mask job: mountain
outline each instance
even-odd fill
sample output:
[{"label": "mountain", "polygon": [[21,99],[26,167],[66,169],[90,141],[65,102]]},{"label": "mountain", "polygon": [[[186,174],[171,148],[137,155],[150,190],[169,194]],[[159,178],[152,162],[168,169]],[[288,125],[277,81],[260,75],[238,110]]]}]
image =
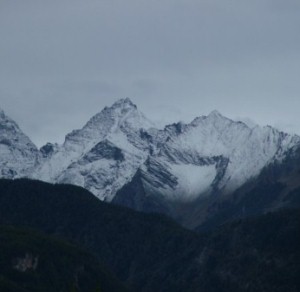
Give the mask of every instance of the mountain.
[{"label": "mountain", "polygon": [[63,145],[47,145],[41,149],[46,153],[41,164],[30,177],[50,182],[70,183],[85,187],[102,200],[125,204],[131,207],[139,209],[138,204],[126,203],[127,199],[122,191],[118,192],[125,185],[129,184],[139,176],[147,197],[158,197],[169,202],[189,202],[212,193],[231,193],[251,178],[257,176],[265,165],[273,161],[282,159],[287,151],[300,142],[300,137],[286,134],[268,126],[251,128],[240,122],[236,122],[224,117],[215,110],[210,115],[197,118],[188,124],[180,123],[166,126],[163,130],[156,129],[128,98],[117,101],[112,106],[105,108],[91,119],[82,129],[73,131],[67,135]]},{"label": "mountain", "polygon": [[6,178],[10,178],[26,176],[29,173],[39,164],[40,154],[37,148],[25,134],[24,134],[16,123],[4,113],[4,111],[0,109],[0,177]]},{"label": "mountain", "polygon": [[208,198],[205,202],[189,209],[189,214],[185,216],[186,221],[183,223],[191,228],[200,230],[212,228],[221,224],[242,218],[251,217],[277,210],[283,208],[300,208],[300,147],[296,147],[289,150],[286,154],[284,159],[280,161],[275,161],[265,166],[258,176],[250,180],[235,191],[227,196],[213,197]]},{"label": "mountain", "polygon": [[192,209],[205,205],[204,201],[225,198],[247,182],[257,177],[265,166],[275,162],[280,164],[292,149],[299,147],[300,138],[279,131],[269,126],[250,128],[243,123],[232,121],[215,111],[207,116],[197,118],[189,124],[178,123],[168,126],[157,134],[158,140],[156,151],[141,166],[131,181],[119,190],[114,198],[113,203],[124,205],[142,211],[151,211],[167,213],[181,222],[186,223]]},{"label": "mountain", "polygon": [[48,144],[46,154],[44,160],[31,176],[31,177],[50,182],[55,182],[70,183],[82,186],[93,192],[99,199],[103,200],[110,201],[118,189],[119,189],[132,178],[137,169],[147,158],[149,145],[142,136],[143,130],[152,126],[151,122],[146,119],[129,98],[118,100],[110,107],[106,107],[99,113],[92,117],[82,129],[73,131],[66,136],[64,144],[60,146]]},{"label": "mountain", "polygon": [[[107,107],[90,119],[82,129],[75,130],[66,135],[65,142],[61,145],[48,143],[38,151],[36,148],[13,121],[1,113],[1,159],[0,163],[2,178],[27,177],[55,183],[67,183],[85,187],[101,200],[126,206],[141,211],[166,213],[187,226],[191,226],[202,222],[198,210],[202,210],[216,200],[225,199],[245,184],[258,177],[263,169],[273,163],[281,164],[289,152],[300,146],[300,137],[281,132],[271,127],[249,126],[242,122],[234,121],[223,116],[215,110],[207,116],[196,117],[191,123],[179,123],[168,125],[163,129],[156,129],[153,125],[137,108],[128,97],[117,101],[111,107]],[[190,223],[193,217],[196,222]]]},{"label": "mountain", "polygon": [[[90,277],[86,284],[94,284],[94,273],[85,273],[97,268],[97,263],[87,254],[62,242],[68,240],[93,254],[101,264],[109,268],[119,279],[123,281],[134,291],[146,292],[153,291],[221,292],[260,291],[272,292],[299,291],[300,287],[298,276],[300,271],[299,251],[300,241],[299,233],[300,223],[300,209],[280,211],[250,219],[240,220],[224,225],[210,232],[198,233],[186,230],[171,220],[161,215],[146,214],[102,202],[86,190],[79,187],[68,185],[53,185],[42,182],[23,180],[0,180],[0,224],[14,226],[12,235],[0,230],[0,236],[5,236],[0,241],[1,251],[8,250],[0,256],[0,268],[2,263],[11,263],[10,258],[25,259],[27,250],[35,258],[38,254],[41,266],[43,258],[47,260],[38,272],[41,278],[31,270],[26,274],[12,274],[7,265],[4,279],[13,280],[14,284],[37,281],[40,286],[45,285],[45,267],[49,272],[49,278],[53,276],[56,282],[47,284],[69,283],[78,264],[87,264],[82,275]],[[70,262],[74,264],[60,273],[64,277],[59,277],[52,265],[58,265],[58,272],[63,262],[69,267]],[[30,232],[29,235],[23,233],[24,227],[34,229],[38,234]],[[3,285],[3,277],[0,276],[0,285]],[[40,232],[49,234],[41,237]]]}]

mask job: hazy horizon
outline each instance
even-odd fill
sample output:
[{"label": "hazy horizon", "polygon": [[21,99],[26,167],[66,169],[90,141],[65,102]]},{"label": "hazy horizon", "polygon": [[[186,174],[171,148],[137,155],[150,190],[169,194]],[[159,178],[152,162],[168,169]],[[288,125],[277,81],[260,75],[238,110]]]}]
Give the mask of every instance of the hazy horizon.
[{"label": "hazy horizon", "polygon": [[300,2],[296,0],[255,0],[246,2],[237,0],[169,0],[157,1],[129,0],[125,2],[120,0],[91,0],[83,2],[78,0],[26,1],[2,0],[0,6],[0,107],[17,122],[26,134],[39,146],[49,141],[61,143],[66,133],[81,127],[95,114],[118,99],[128,96],[148,118],[162,124],[180,121],[188,122],[197,116],[206,115],[215,110],[232,119],[243,118],[250,119],[261,125],[270,125],[290,133],[300,134],[300,39],[299,35],[300,19]]}]

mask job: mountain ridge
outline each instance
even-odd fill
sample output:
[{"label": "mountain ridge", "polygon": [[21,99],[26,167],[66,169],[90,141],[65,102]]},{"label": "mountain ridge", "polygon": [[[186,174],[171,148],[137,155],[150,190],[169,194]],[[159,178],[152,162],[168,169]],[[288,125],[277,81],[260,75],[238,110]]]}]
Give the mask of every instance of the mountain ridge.
[{"label": "mountain ridge", "polygon": [[[57,183],[69,183],[81,186],[89,190],[102,201],[124,201],[122,189],[125,185],[130,184],[137,174],[141,176],[141,181],[147,197],[157,197],[169,203],[176,202],[191,202],[199,198],[216,194],[227,194],[234,191],[250,179],[259,175],[260,171],[271,162],[283,160],[289,150],[300,145],[300,137],[296,135],[290,135],[269,126],[263,127],[258,126],[251,128],[242,122],[237,122],[225,117],[216,110],[205,116],[196,117],[190,124],[182,122],[166,125],[164,129],[158,129],[139,111],[137,107],[129,98],[119,100],[95,115],[80,130],[75,130],[67,134],[63,144],[47,144],[38,150],[26,135],[20,132],[21,139],[25,152],[22,158],[22,151],[18,149],[22,159],[16,159],[10,148],[14,147],[14,130],[4,128],[9,122],[3,112],[0,136],[0,143],[2,154],[2,160],[0,164],[2,171],[1,177],[7,178],[26,177]],[[5,145],[5,136],[10,136],[11,146]],[[17,163],[8,165],[9,159]],[[25,164],[25,169],[21,169],[22,164]],[[18,163],[23,160],[27,163]]]}]

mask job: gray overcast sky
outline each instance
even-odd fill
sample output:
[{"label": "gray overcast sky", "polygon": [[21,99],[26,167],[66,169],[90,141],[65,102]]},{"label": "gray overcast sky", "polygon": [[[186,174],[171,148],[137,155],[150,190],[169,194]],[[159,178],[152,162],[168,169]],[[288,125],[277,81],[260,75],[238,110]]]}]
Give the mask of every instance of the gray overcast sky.
[{"label": "gray overcast sky", "polygon": [[82,127],[90,117],[118,99],[129,96],[148,117],[162,123],[181,120],[187,121],[216,109],[229,118],[249,117],[260,124],[270,124],[290,132],[300,133],[300,0],[102,0],[25,0],[0,0],[0,106],[10,116],[16,120],[24,131],[39,146],[48,141],[62,143],[65,134],[73,129]]}]

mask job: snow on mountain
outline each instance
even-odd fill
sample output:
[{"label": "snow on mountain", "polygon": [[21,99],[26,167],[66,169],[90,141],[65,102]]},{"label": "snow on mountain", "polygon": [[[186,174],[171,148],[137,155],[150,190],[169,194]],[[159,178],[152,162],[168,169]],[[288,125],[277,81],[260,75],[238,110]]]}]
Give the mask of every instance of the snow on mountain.
[{"label": "snow on mountain", "polygon": [[250,128],[253,128],[259,125],[254,121],[251,119],[247,117],[239,117],[234,120],[238,122],[243,122],[245,124]]},{"label": "snow on mountain", "polygon": [[138,181],[146,197],[157,196],[170,202],[179,201],[189,202],[210,194],[225,193],[231,192],[253,177],[257,176],[265,165],[273,161],[283,159],[287,151],[296,145],[300,145],[300,137],[286,134],[271,127],[249,127],[244,123],[231,120],[214,111],[207,116],[196,117],[191,123],[186,124],[182,122],[166,126],[163,130],[156,129],[153,125],[137,108],[128,97],[114,103],[111,107],[107,107],[90,119],[82,129],[75,130],[66,135],[65,142],[61,145],[48,143],[38,151],[32,142],[21,131],[18,126],[1,111],[0,116],[0,161],[2,177],[12,177],[25,176],[50,182],[75,184],[86,188],[95,194],[101,200],[111,201],[122,195],[122,188],[133,180]]},{"label": "snow on mountain", "polygon": [[[196,118],[189,124],[180,123],[167,126],[164,130],[159,132],[153,140],[158,137],[156,151],[141,168],[140,177],[146,193],[151,196],[156,196],[168,201],[191,201],[197,198],[214,193],[228,193],[233,191],[251,178],[257,176],[264,166],[276,159],[279,160],[283,158],[287,150],[300,143],[300,137],[286,134],[268,126],[251,128],[241,122],[236,122],[223,116],[218,111],[214,111],[208,115]],[[122,196],[122,191],[116,195]],[[119,202],[119,197],[114,200]]]},{"label": "snow on mountain", "polygon": [[14,178],[18,177],[23,176],[34,168],[38,165],[40,155],[38,150],[34,144],[30,140],[21,130],[17,124],[5,114],[3,110],[0,109],[0,178]]},{"label": "snow on mountain", "polygon": [[98,197],[102,200],[111,200],[116,191],[131,179],[137,169],[147,158],[149,145],[143,136],[143,131],[153,126],[151,122],[139,111],[129,98],[118,100],[110,107],[106,107],[99,113],[92,117],[82,129],[73,131],[66,136],[64,144],[56,148],[52,154],[44,160],[44,161],[33,175],[36,178],[51,182],[70,183],[82,186],[90,190]]}]

